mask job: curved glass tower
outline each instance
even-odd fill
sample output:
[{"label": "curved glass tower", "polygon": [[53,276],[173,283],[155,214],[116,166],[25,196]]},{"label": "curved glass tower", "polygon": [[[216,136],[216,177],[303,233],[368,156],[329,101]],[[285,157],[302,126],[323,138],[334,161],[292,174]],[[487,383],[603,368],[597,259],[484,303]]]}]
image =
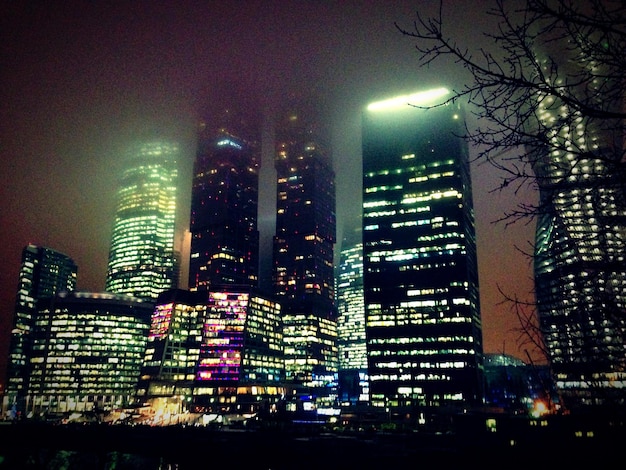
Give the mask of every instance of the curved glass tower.
[{"label": "curved glass tower", "polygon": [[117,196],[117,206],[109,256],[106,284],[106,291],[121,294],[127,294],[153,302],[162,291],[175,287],[177,283],[178,271],[174,249],[177,180],[178,176],[177,161],[179,150],[177,145],[169,142],[156,141],[141,144],[132,151],[130,165],[123,173]]}]

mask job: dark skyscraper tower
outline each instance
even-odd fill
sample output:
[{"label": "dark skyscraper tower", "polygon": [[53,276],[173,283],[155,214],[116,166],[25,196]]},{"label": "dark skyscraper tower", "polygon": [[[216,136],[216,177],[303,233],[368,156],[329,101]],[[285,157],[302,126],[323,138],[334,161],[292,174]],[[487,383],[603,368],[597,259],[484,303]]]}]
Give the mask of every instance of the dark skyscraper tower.
[{"label": "dark skyscraper tower", "polygon": [[467,145],[457,135],[463,135],[464,121],[460,109],[452,104],[424,111],[408,104],[425,105],[448,92],[444,89],[438,89],[370,104],[363,115],[363,220],[364,288],[370,401],[374,405],[418,410],[422,418],[442,407],[453,408],[482,403],[482,342],[479,306],[475,233]]},{"label": "dark skyscraper tower", "polygon": [[50,298],[58,293],[73,291],[76,285],[77,267],[73,260],[67,255],[46,247],[28,245],[23,249],[21,265],[19,275],[15,309],[9,354],[7,385],[7,394],[10,407],[16,402],[18,409],[23,412],[20,401],[28,390],[28,379],[30,375],[30,366],[29,361],[31,356],[32,336],[37,308],[37,302],[42,299]]},{"label": "dark skyscraper tower", "polygon": [[260,153],[260,122],[248,124],[227,110],[220,117],[200,123],[197,154],[194,166],[192,189],[190,230],[191,234],[191,243],[189,273],[189,288],[193,291],[214,289],[223,285],[257,287],[259,267],[259,234],[257,226]]},{"label": "dark skyscraper tower", "polygon": [[131,150],[128,165],[123,173],[117,195],[117,205],[109,255],[106,283],[106,290],[113,293],[126,294],[146,300],[155,301],[160,292],[174,287],[177,282],[179,269],[174,248],[177,185],[178,173],[177,161],[179,150],[177,145],[168,142],[155,141],[141,144]]},{"label": "dark skyscraper tower", "polygon": [[273,280],[275,294],[282,307],[285,349],[285,363],[287,379],[291,382],[314,386],[320,385],[337,372],[337,347],[336,314],[334,303],[334,281],[333,260],[336,235],[335,200],[335,181],[329,155],[311,120],[315,116],[287,112],[279,122],[276,131],[276,143],[275,166],[277,173],[277,202],[276,229],[273,246]]}]

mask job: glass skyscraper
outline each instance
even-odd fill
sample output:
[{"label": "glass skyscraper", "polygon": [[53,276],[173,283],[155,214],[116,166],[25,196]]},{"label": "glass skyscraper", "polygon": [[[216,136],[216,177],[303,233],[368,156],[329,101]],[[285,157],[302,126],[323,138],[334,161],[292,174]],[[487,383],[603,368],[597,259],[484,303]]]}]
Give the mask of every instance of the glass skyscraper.
[{"label": "glass skyscraper", "polygon": [[163,141],[155,141],[141,144],[131,150],[126,168],[123,172],[117,195],[117,204],[110,248],[105,289],[109,292],[129,295],[143,299],[154,301],[161,292],[176,286],[179,268],[174,248],[178,170],[177,161],[179,154],[179,147],[175,144]]},{"label": "glass skyscraper", "polygon": [[344,237],[342,244],[337,272],[336,302],[338,315],[337,324],[338,333],[339,371],[338,378],[339,392],[341,400],[355,402],[368,400],[367,375],[367,364],[363,286],[363,249],[361,239],[361,227]]},{"label": "glass skyscraper", "polygon": [[[626,250],[626,200],[624,186],[626,171],[623,160],[623,122],[589,116],[555,96],[537,95],[537,123],[540,133],[550,138],[528,144],[540,193],[540,202],[536,228],[534,267],[537,307],[543,339],[547,347],[551,369],[564,406],[570,409],[595,408],[622,409],[626,403]],[[606,99],[607,88],[606,71],[587,57],[578,57],[558,69],[576,77],[576,95],[587,101],[589,108],[621,113],[622,102]],[[545,72],[547,77],[550,64],[545,61]]]},{"label": "glass skyscraper", "polygon": [[198,146],[193,175],[190,225],[191,241],[189,272],[189,289],[194,290],[207,290],[221,286],[235,286],[254,287],[258,286],[259,260],[259,234],[257,225],[258,209],[258,193],[260,157],[259,128],[253,123],[248,123],[226,110],[215,122],[201,122],[198,134]]},{"label": "glass skyscraper", "polygon": [[312,121],[313,116],[294,113],[285,113],[277,123],[275,165],[277,173],[276,229],[273,244],[273,277],[274,291],[282,308],[285,349],[285,362],[287,381],[308,386],[319,386],[334,378],[337,371],[337,340],[333,257],[336,237],[335,198],[335,182],[329,154]]},{"label": "glass skyscraper", "polygon": [[482,347],[474,221],[467,144],[457,136],[464,133],[463,111],[453,104],[426,110],[415,106],[431,104],[447,94],[446,89],[435,89],[370,104],[364,112],[362,134],[363,160],[363,239],[365,312],[370,399],[373,406],[401,409],[425,419],[443,409],[456,409],[481,403],[483,391]]},{"label": "glass skyscraper", "polygon": [[32,334],[37,314],[37,302],[43,299],[50,298],[58,293],[72,291],[76,288],[77,267],[73,259],[66,255],[50,248],[30,244],[23,249],[19,275],[7,371],[7,394],[9,406],[16,405],[18,411],[24,411],[22,401],[28,389],[30,372],[30,360],[32,345]]}]

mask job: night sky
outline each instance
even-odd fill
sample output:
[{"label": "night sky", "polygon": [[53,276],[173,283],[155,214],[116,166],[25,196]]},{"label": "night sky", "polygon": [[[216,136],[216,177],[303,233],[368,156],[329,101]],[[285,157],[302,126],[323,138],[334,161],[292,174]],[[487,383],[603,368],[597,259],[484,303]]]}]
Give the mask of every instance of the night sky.
[{"label": "night sky", "polygon": [[[460,87],[464,81],[458,66],[447,62],[424,70],[418,67],[414,40],[399,33],[394,22],[411,29],[417,9],[423,14],[436,13],[438,2],[418,0],[360,1],[6,1],[0,8],[0,160],[1,172],[0,251],[3,267],[0,273],[0,375],[2,383],[22,248],[29,243],[47,246],[71,256],[78,265],[78,290],[103,291],[118,177],[124,165],[124,152],[133,142],[155,138],[173,139],[181,144],[179,211],[180,232],[188,228],[192,162],[195,154],[195,122],[209,109],[234,98],[238,107],[272,110],[292,95],[313,97],[319,104],[329,128],[337,188],[338,237],[353,226],[361,204],[360,112],[369,101],[437,86]],[[529,251],[534,225],[519,223],[508,228],[494,221],[519,202],[520,195],[493,192],[499,183],[497,171],[486,165],[472,164],[485,352],[505,352],[526,359],[524,347],[519,347],[516,318],[502,301],[498,288],[527,299],[532,288],[530,261],[515,248]],[[491,1],[444,1],[444,23],[449,33],[473,50],[486,42],[482,33],[493,26],[493,18],[485,14]],[[271,148],[264,148],[259,223],[264,248],[273,234],[272,215],[275,208]]]}]

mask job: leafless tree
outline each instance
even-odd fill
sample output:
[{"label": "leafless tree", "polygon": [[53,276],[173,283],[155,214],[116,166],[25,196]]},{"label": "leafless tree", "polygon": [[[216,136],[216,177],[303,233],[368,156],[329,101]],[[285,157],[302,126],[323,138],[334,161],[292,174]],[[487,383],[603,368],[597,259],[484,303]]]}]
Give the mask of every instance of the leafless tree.
[{"label": "leafless tree", "polygon": [[[605,373],[614,373],[623,380],[626,369],[625,343],[626,339],[626,291],[624,275],[624,251],[626,247],[625,154],[626,5],[623,1],[603,0],[527,0],[523,2],[496,0],[486,13],[495,19],[497,28],[485,34],[489,46],[471,50],[465,40],[448,35],[445,20],[445,4],[441,1],[437,17],[425,17],[418,12],[411,28],[396,25],[402,34],[414,39],[420,67],[429,67],[436,62],[452,61],[471,79],[453,91],[447,103],[461,101],[474,116],[477,124],[474,128],[467,127],[465,137],[476,150],[476,160],[490,163],[500,170],[501,179],[494,190],[530,188],[539,195],[537,203],[519,202],[498,221],[508,224],[530,219],[537,223],[538,234],[530,254],[535,264],[536,303],[521,302],[515,294],[501,292],[520,321],[521,339],[545,352],[550,361],[569,371],[566,358],[599,355]],[[540,303],[568,320],[541,325],[535,311]],[[569,335],[569,352],[559,351],[553,329]]]}]

